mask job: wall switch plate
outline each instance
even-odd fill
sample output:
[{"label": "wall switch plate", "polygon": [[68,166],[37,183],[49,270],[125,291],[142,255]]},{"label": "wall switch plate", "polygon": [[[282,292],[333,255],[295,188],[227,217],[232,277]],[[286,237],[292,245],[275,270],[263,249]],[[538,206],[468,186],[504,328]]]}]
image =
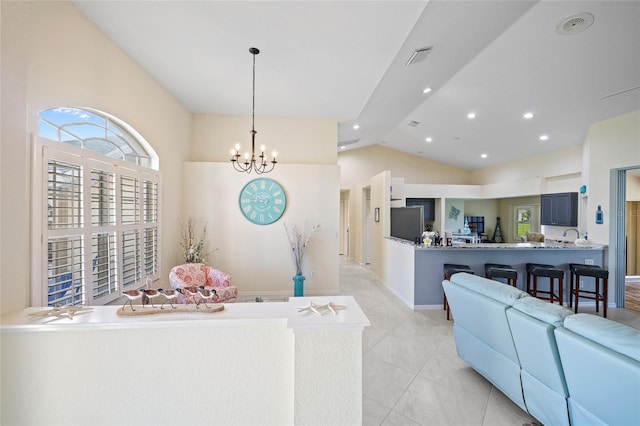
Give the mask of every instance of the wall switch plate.
[{"label": "wall switch plate", "polygon": [[594,259],[585,259],[584,264],[587,265],[594,265]]}]

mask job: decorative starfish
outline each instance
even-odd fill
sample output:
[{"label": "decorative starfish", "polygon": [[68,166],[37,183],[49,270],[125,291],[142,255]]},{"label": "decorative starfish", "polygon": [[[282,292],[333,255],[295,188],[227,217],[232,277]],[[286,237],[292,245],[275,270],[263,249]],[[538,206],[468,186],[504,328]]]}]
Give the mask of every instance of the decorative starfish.
[{"label": "decorative starfish", "polygon": [[87,313],[93,310],[91,308],[83,306],[72,306],[64,308],[55,307],[48,310],[35,312],[28,315],[35,318],[40,318],[55,317],[59,319],[66,317],[69,319],[73,319],[74,315],[77,313]]},{"label": "decorative starfish", "polygon": [[314,304],[313,301],[310,301],[308,305],[300,307],[297,307],[299,313],[301,313],[305,311],[310,311],[317,315],[322,316],[322,312],[321,314],[316,308],[318,306]]},{"label": "decorative starfish", "polygon": [[311,300],[308,305],[300,307],[296,307],[299,313],[307,311],[310,311],[317,315],[322,316],[328,309],[332,314],[336,315],[338,310],[346,309],[346,306],[334,304],[335,303],[330,302],[323,304],[318,305]]}]

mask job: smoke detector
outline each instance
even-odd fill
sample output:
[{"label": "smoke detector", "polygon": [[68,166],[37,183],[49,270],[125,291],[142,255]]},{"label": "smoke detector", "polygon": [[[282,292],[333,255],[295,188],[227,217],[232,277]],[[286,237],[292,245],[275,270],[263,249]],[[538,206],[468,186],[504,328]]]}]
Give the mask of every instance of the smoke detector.
[{"label": "smoke detector", "polygon": [[559,34],[566,35],[570,35],[577,34],[586,30],[592,25],[594,21],[594,17],[591,13],[583,12],[564,19],[556,25],[556,30]]},{"label": "smoke detector", "polygon": [[413,121],[413,120],[408,123],[408,126],[413,127],[417,127],[420,123],[421,122]]}]

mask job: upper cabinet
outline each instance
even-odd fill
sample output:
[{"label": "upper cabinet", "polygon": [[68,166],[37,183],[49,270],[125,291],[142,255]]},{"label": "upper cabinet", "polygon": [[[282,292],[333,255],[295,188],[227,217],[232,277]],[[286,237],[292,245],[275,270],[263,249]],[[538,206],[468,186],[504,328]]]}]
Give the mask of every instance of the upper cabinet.
[{"label": "upper cabinet", "polygon": [[578,222],[578,192],[569,192],[565,193],[545,194],[541,195],[541,225],[566,226],[577,226]]},{"label": "upper cabinet", "polygon": [[431,198],[406,198],[406,207],[413,206],[423,206],[424,214],[424,221],[433,222],[435,219],[435,199]]}]

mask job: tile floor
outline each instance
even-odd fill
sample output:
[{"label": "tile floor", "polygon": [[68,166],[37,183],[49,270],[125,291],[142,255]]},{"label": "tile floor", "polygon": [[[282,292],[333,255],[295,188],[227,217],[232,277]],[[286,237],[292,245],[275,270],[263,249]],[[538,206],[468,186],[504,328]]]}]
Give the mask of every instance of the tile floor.
[{"label": "tile floor", "polygon": [[[519,408],[481,376],[457,357],[452,331],[452,321],[446,321],[446,312],[441,309],[413,311],[386,289],[368,269],[341,257],[340,270],[341,293],[354,296],[370,320],[371,326],[365,329],[363,336],[363,425],[503,425],[510,426],[537,425],[537,421]],[[629,310],[612,308],[608,310],[609,318],[640,329],[640,314]]]}]

